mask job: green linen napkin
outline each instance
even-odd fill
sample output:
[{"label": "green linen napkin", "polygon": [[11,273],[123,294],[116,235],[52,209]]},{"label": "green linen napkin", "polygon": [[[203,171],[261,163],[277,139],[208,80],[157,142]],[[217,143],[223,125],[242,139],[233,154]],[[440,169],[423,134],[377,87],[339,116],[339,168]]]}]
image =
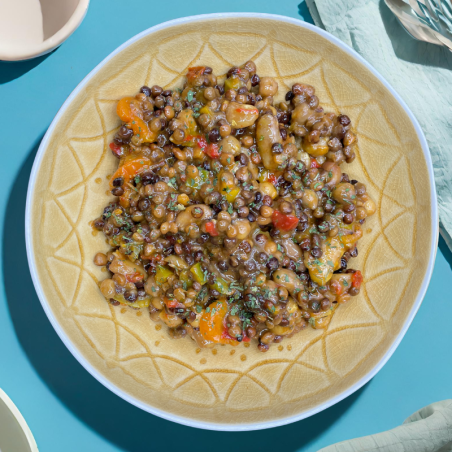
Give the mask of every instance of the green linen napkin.
[{"label": "green linen napkin", "polygon": [[440,230],[448,246],[452,249],[452,62],[452,52],[442,47],[418,41],[409,36],[382,0],[306,0],[307,5],[316,24],[337,37],[363,56],[385,78],[404,100],[418,120],[426,136],[432,157],[439,204]]},{"label": "green linen napkin", "polygon": [[339,443],[322,449],[317,452],[447,452],[452,451],[452,400],[446,400],[440,402],[434,403],[423,408],[412,415],[400,426],[389,431],[373,435]]}]

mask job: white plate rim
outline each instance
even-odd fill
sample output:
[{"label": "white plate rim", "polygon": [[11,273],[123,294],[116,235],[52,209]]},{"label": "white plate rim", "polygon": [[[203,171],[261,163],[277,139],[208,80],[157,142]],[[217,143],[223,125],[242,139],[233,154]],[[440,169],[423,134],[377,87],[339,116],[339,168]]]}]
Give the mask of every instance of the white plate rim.
[{"label": "white plate rim", "polygon": [[[220,431],[250,431],[277,427],[304,419],[320,412],[334,405],[358,390],[376,375],[390,358],[402,340],[420,307],[431,279],[436,255],[439,231],[439,221],[436,190],[432,162],[426,139],[418,122],[404,101],[381,75],[355,51],[331,34],[320,28],[297,19],[274,14],[258,13],[212,13],[214,14],[197,15],[176,19],[159,24],[136,35],[114,50],[83,79],[66,100],[55,117],[42,140],[34,161],[28,186],[25,221],[25,229],[27,256],[32,279],[39,299],[47,316],[58,335],[72,354],[87,371],[102,384],[123,399],[141,409],[164,419],[195,428]],[[269,421],[246,424],[232,424],[210,423],[175,415],[152,407],[131,396],[113,384],[95,369],[81,354],[72,343],[56,319],[47,302],[40,283],[35,265],[31,227],[32,198],[38,171],[51,136],[60,119],[72,101],[91,79],[106,63],[123,50],[147,35],[172,26],[209,19],[228,18],[248,18],[248,17],[279,21],[300,26],[316,33],[330,41],[362,64],[379,79],[395,98],[410,118],[422,147],[428,170],[431,194],[431,231],[430,242],[431,248],[427,269],[414,304],[399,334],[376,366],[352,386],[336,396],[313,408],[289,417]]]},{"label": "white plate rim", "polygon": [[0,388],[0,398],[5,404],[19,425],[20,428],[24,434],[30,448],[31,452],[39,452],[36,442],[32,433],[29,427],[21,413],[13,402],[5,392]]}]

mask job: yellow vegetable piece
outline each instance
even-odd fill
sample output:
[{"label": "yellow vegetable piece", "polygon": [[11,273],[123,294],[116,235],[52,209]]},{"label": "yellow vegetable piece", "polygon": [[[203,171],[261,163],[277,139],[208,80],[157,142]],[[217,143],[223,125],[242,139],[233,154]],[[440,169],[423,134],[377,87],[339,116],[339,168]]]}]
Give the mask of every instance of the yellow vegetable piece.
[{"label": "yellow vegetable piece", "polygon": [[240,192],[240,188],[237,187],[228,192],[225,196],[226,200],[231,203],[234,201]]},{"label": "yellow vegetable piece", "polygon": [[334,312],[337,307],[337,304],[333,304],[331,308],[326,311],[321,311],[317,313],[312,313],[309,322],[314,329],[323,329],[327,328],[333,316]]},{"label": "yellow vegetable piece", "polygon": [[211,287],[211,288],[216,290],[221,294],[225,294],[229,293],[229,286],[226,280],[220,277],[218,278],[217,278],[215,282]]},{"label": "yellow vegetable piece", "polygon": [[231,89],[237,90],[246,85],[244,83],[237,75],[233,75],[232,77],[226,79],[225,83],[224,84],[224,88],[225,92]]},{"label": "yellow vegetable piece", "polygon": [[181,272],[179,276],[180,281],[184,284],[184,289],[188,289],[191,288],[193,283],[189,275],[189,274],[188,270],[185,270]]},{"label": "yellow vegetable piece", "polygon": [[211,109],[207,106],[203,106],[199,111],[200,114],[206,114],[210,116],[211,118],[213,115],[213,113]]},{"label": "yellow vegetable piece", "polygon": [[165,283],[168,279],[169,277],[173,275],[173,273],[169,268],[162,266],[158,266],[156,272],[155,278],[156,282],[160,285]]},{"label": "yellow vegetable piece", "polygon": [[199,169],[199,172],[197,177],[188,179],[187,184],[189,186],[195,190],[196,190],[200,189],[203,184],[207,182],[209,182],[209,173],[208,171],[203,169]]},{"label": "yellow vegetable piece", "polygon": [[138,299],[134,302],[130,302],[126,300],[122,294],[116,294],[113,298],[122,304],[128,305],[128,306],[136,308],[144,308],[149,307],[149,306],[151,302],[151,298],[148,296],[142,299]]},{"label": "yellow vegetable piece", "polygon": [[[193,111],[190,109],[185,109],[180,112],[176,118],[184,124],[185,139],[181,145],[184,146],[188,146],[192,147],[197,143],[197,139],[200,135],[197,124],[193,115]],[[173,136],[171,136],[170,141],[174,142]]]},{"label": "yellow vegetable piece", "polygon": [[324,137],[321,137],[317,143],[310,143],[306,136],[302,143],[303,150],[309,154],[314,157],[316,157],[324,155],[329,151],[328,142],[328,138]]},{"label": "yellow vegetable piece", "polygon": [[204,273],[200,263],[196,263],[198,264],[194,264],[190,269],[191,274],[192,273],[194,278],[196,282],[200,283],[202,285],[206,284],[207,280],[206,276]]},{"label": "yellow vegetable piece", "polygon": [[340,265],[340,259],[345,251],[345,247],[338,236],[335,237],[329,238],[322,244],[322,251],[323,253],[321,258],[314,258],[308,250],[304,254],[304,262],[309,271],[311,279],[317,284],[324,287],[331,278],[335,270],[339,269]]}]

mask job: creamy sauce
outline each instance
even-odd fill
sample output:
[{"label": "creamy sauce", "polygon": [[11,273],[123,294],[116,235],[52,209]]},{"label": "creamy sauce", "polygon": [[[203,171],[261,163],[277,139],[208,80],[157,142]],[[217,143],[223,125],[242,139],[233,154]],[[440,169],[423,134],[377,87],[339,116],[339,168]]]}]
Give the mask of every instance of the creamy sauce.
[{"label": "creamy sauce", "polygon": [[9,50],[21,51],[44,41],[43,22],[41,7],[39,0],[0,0],[0,48],[6,48]]}]

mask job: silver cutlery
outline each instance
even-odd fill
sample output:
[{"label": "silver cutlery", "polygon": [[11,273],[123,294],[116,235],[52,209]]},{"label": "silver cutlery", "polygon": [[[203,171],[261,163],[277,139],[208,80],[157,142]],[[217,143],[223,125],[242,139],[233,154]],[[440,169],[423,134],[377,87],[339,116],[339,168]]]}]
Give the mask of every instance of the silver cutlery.
[{"label": "silver cutlery", "polygon": [[448,48],[452,51],[452,5],[451,0],[385,0],[386,4],[389,8],[396,16],[409,34],[416,39],[438,45],[444,46]]}]

